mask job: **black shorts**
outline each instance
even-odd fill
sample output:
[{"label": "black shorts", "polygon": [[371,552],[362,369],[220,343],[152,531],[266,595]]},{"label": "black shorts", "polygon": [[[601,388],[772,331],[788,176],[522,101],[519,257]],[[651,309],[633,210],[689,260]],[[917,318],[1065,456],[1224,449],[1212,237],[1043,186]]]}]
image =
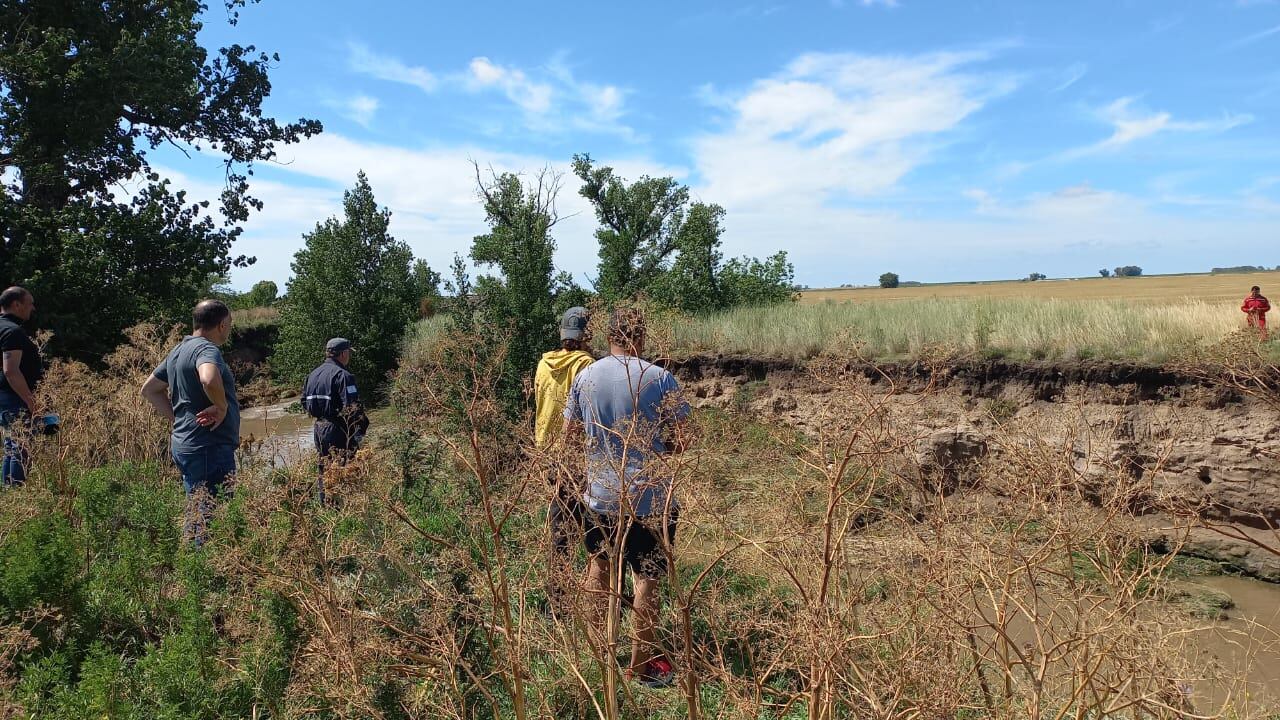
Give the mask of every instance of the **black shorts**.
[{"label": "black shorts", "polygon": [[[658,579],[664,577],[668,570],[668,557],[659,533],[662,527],[662,516],[656,515],[642,518],[631,518],[622,546],[625,562],[639,578]],[[584,514],[584,544],[589,555],[608,553],[615,547],[619,529],[617,516],[601,514],[587,509]],[[668,544],[674,548],[678,518],[678,511],[674,507],[666,518],[665,529]]]}]

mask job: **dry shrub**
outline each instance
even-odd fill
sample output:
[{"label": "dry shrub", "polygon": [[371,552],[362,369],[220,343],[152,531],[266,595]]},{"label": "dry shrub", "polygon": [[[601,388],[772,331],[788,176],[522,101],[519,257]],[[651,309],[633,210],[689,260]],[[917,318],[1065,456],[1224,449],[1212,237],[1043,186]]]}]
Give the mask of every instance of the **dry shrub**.
[{"label": "dry shrub", "polygon": [[[632,622],[623,572],[614,564],[603,608],[607,632],[592,631],[601,603],[579,593],[549,618],[544,591],[550,575],[578,570],[553,566],[541,516],[552,493],[548,479],[582,477],[579,454],[533,451],[528,418],[511,419],[493,393],[503,366],[502,348],[456,333],[439,336],[400,376],[394,399],[401,423],[326,479],[335,504],[317,507],[311,467],[246,466],[233,499],[219,508],[205,552],[224,589],[217,596],[220,664],[268,683],[248,649],[280,627],[262,607],[277,597],[296,620],[283,642],[289,666],[275,672],[283,689],[271,716],[389,717],[810,718],[1211,718],[1235,706],[1193,707],[1187,689],[1208,679],[1187,661],[1189,621],[1167,604],[1170,555],[1153,553],[1134,516],[1151,491],[1124,466],[1082,469],[1076,447],[1088,441],[1078,423],[1059,433],[1007,429],[997,436],[998,458],[982,461],[965,489],[944,488],[914,460],[919,431],[905,418],[894,377],[871,377],[844,352],[813,362],[810,373],[824,405],[813,436],[761,424],[745,413],[698,413],[696,450],[655,460],[651,471],[670,477],[681,502],[679,539],[672,553],[659,639],[680,672],[676,691],[653,693],[621,680],[618,659]],[[114,415],[91,412],[65,436],[78,462],[148,454],[154,428],[142,420],[118,449],[100,435],[125,431]],[[132,395],[162,348],[152,333],[108,372]],[[96,382],[63,369],[52,384],[61,403],[89,397]],[[947,358],[941,355],[921,368],[926,377],[941,374]],[[120,394],[119,407],[148,411]]]},{"label": "dry shrub", "polygon": [[45,407],[61,416],[62,426],[58,435],[35,443],[35,467],[40,468],[93,467],[126,461],[159,460],[168,457],[168,425],[140,395],[139,391],[148,374],[154,370],[180,338],[177,327],[167,331],[155,325],[141,324],[126,331],[127,342],[104,358],[105,369],[98,373],[79,362],[64,360],[53,361],[41,386],[41,399]]}]

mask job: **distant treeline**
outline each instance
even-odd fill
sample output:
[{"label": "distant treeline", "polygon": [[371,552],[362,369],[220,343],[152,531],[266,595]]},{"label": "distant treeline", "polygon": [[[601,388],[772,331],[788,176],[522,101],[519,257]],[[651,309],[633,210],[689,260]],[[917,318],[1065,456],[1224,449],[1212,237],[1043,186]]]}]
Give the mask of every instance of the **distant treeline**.
[{"label": "distant treeline", "polygon": [[[1211,269],[1211,274],[1225,274],[1248,273],[1271,271],[1274,268],[1270,268],[1263,266],[1241,265],[1243,266],[1219,267],[1215,267]],[[1280,266],[1276,266],[1274,270],[1280,270]]]}]

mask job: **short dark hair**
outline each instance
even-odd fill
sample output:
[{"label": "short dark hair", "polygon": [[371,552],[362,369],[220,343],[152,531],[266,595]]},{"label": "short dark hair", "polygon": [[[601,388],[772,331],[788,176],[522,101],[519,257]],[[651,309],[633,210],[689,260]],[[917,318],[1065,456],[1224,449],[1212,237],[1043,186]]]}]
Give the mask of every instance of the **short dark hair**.
[{"label": "short dark hair", "polygon": [[566,339],[561,339],[561,346],[563,350],[575,351],[583,349],[583,341],[576,339]]},{"label": "short dark hair", "polygon": [[1260,292],[1260,287],[1255,285],[1251,288],[1251,292]]},{"label": "short dark hair", "polygon": [[642,311],[636,308],[626,307],[619,307],[613,311],[610,319],[608,340],[612,343],[621,346],[634,345],[644,340],[646,333],[646,324],[645,317]]},{"label": "short dark hair", "polygon": [[31,296],[31,292],[20,286],[13,286],[4,290],[0,295],[0,309],[7,309]]},{"label": "short dark hair", "polygon": [[231,311],[225,303],[219,300],[203,300],[196,305],[192,315],[194,329],[210,330],[215,328],[231,315]]}]

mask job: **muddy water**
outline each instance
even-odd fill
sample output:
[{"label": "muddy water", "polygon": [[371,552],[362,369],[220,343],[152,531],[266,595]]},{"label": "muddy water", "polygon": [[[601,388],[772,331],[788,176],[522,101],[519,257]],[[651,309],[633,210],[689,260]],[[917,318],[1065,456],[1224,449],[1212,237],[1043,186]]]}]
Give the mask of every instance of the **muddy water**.
[{"label": "muddy water", "polygon": [[[1221,576],[1196,579],[1195,583],[1226,593],[1232,598],[1235,606],[1227,610],[1227,619],[1208,624],[1193,636],[1192,643],[1198,650],[1196,660],[1202,662],[1207,675],[1217,674],[1221,677],[1245,677],[1245,685],[1234,689],[1233,695],[1240,698],[1244,692],[1273,709],[1280,701],[1280,586],[1240,577]],[[1219,702],[1231,690],[1218,683],[1202,686],[1193,685],[1197,696],[1210,702]]]},{"label": "muddy water", "polygon": [[258,456],[274,465],[288,465],[303,459],[313,448],[312,431],[313,419],[304,413],[287,413],[287,408],[297,400],[288,400],[277,404],[244,409],[241,413],[241,442],[250,441]]}]

